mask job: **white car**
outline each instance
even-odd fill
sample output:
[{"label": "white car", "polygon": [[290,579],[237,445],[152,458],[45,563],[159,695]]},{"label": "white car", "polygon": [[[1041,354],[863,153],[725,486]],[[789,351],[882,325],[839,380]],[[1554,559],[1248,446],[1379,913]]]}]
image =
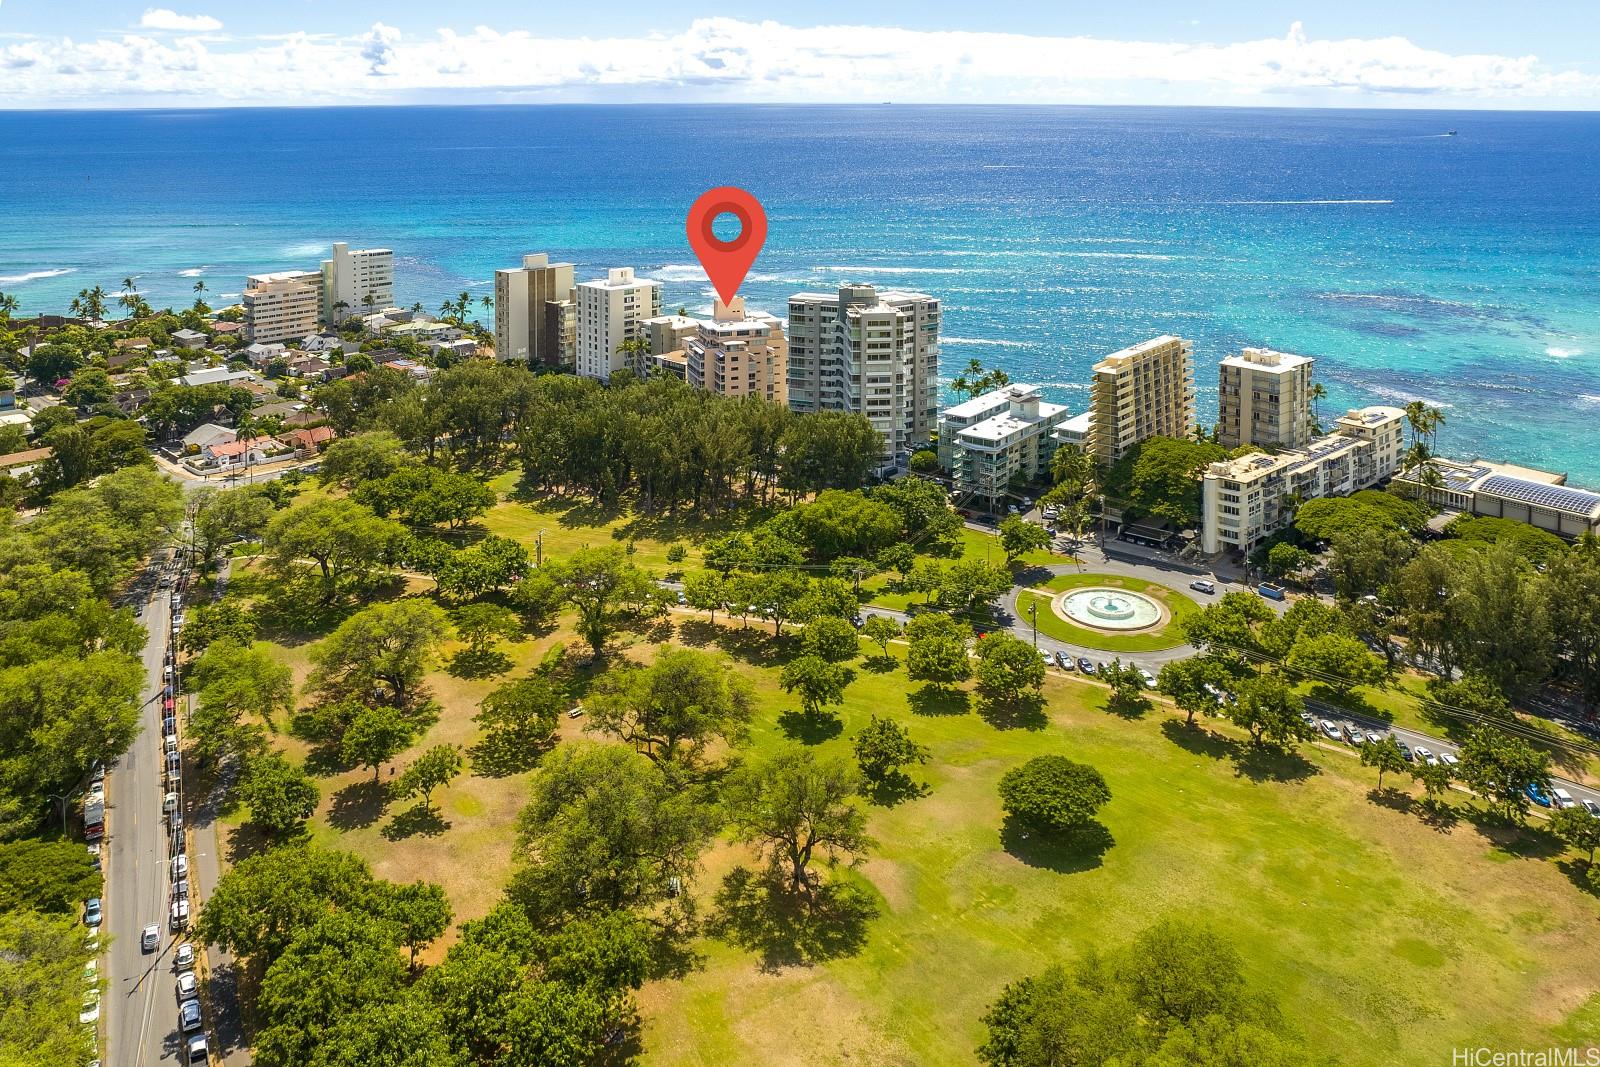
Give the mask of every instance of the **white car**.
[{"label": "white car", "polygon": [[1437,756],[1428,749],[1422,746],[1418,746],[1413,749],[1416,759],[1429,766],[1436,766],[1440,762]]},{"label": "white car", "polygon": [[187,898],[175,900],[170,906],[169,915],[169,928],[175,931],[184,929],[188,926],[190,914],[190,907]]},{"label": "white car", "polygon": [[1209,595],[1215,594],[1216,588],[1214,583],[1208,580],[1202,579],[1197,579],[1188,584],[1190,589]]},{"label": "white car", "polygon": [[182,943],[177,948],[174,954],[174,967],[180,972],[193,970],[195,963],[195,951],[193,945],[188,943]]},{"label": "white car", "polygon": [[206,1036],[202,1034],[189,1039],[186,1046],[186,1063],[190,1065],[203,1065],[209,1063],[209,1050]]},{"label": "white car", "polygon": [[1139,673],[1146,688],[1152,690],[1157,688],[1157,678],[1147,669],[1143,668],[1139,668]]},{"label": "white car", "polygon": [[81,1024],[90,1025],[98,1023],[100,1013],[100,999],[98,989],[94,988],[86,992],[82,1004],[82,1008],[79,1018]]},{"label": "white car", "polygon": [[187,856],[181,853],[172,857],[170,864],[170,875],[173,880],[181,880],[187,877],[188,869]]},{"label": "white car", "polygon": [[1580,802],[1583,807],[1591,816],[1600,817],[1600,803],[1584,797]]},{"label": "white car", "polygon": [[1577,803],[1570,793],[1564,788],[1556,787],[1551,790],[1552,797],[1556,808],[1561,809],[1565,809],[1577,807]]},{"label": "white car", "polygon": [[197,999],[190,999],[182,1002],[179,1009],[179,1018],[181,1031],[186,1034],[200,1030],[203,1026],[203,1021],[200,1003]]},{"label": "white car", "polygon": [[1382,735],[1375,731],[1367,731],[1366,736],[1367,743],[1376,744],[1381,743],[1384,739]]},{"label": "white car", "polygon": [[1455,754],[1445,751],[1441,751],[1438,755],[1439,761],[1446,766],[1453,768],[1459,765],[1459,759]]},{"label": "white car", "polygon": [[1320,722],[1321,728],[1325,735],[1336,741],[1343,741],[1343,736],[1337,724],[1330,720],[1325,719]]},{"label": "white car", "polygon": [[191,971],[180,972],[176,981],[176,997],[180,1003],[197,997],[197,979],[195,974]]}]

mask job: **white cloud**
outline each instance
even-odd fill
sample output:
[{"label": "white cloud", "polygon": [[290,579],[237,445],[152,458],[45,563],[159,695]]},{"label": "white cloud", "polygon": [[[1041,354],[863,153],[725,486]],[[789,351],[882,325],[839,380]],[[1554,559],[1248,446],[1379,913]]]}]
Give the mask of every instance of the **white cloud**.
[{"label": "white cloud", "polygon": [[[1296,22],[1282,38],[1203,44],[850,26],[793,27],[779,23],[710,18],[695,20],[679,33],[599,39],[555,39],[481,26],[465,32],[442,28],[430,36],[406,36],[381,22],[354,38],[298,33],[247,40],[122,36],[79,42],[66,37],[0,46],[8,99],[22,106],[177,102],[185,105],[318,102],[625,100],[1109,103],[1311,104],[1361,106],[1593,106],[1600,102],[1600,76],[1549,67],[1534,56],[1454,54],[1424,48],[1404,38],[1315,39]],[[163,9],[146,13],[150,17],[186,19]]]},{"label": "white cloud", "polygon": [[170,9],[160,8],[154,8],[145,10],[140,21],[140,27],[153,30],[187,32],[192,31],[213,31],[220,30],[224,24],[220,20],[207,15],[182,15]]}]

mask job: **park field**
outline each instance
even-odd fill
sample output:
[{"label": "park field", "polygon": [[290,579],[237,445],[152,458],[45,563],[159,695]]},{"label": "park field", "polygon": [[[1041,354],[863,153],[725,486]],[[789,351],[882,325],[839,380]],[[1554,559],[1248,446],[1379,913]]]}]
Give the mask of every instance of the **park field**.
[{"label": "park field", "polygon": [[[1177,912],[1203,917],[1236,943],[1256,984],[1275,993],[1312,1048],[1331,1062],[1375,1065],[1445,1062],[1454,1046],[1527,1047],[1593,1042],[1600,1033],[1600,956],[1593,952],[1600,902],[1574,884],[1578,867],[1543,830],[1508,830],[1482,818],[1460,794],[1452,815],[1424,817],[1405,781],[1377,794],[1371,773],[1343,749],[1310,744],[1290,756],[1252,749],[1230,725],[1212,721],[1192,730],[1161,704],[1138,718],[1108,714],[1100,684],[1051,671],[1041,711],[1020,717],[987,715],[967,689],[931,694],[909,684],[902,662],[860,658],[836,730],[815,731],[804,740],[842,754],[873,713],[901,720],[932,757],[913,773],[927,793],[869,809],[873,846],[860,866],[831,873],[866,903],[801,948],[785,923],[726,923],[715,898],[729,872],[752,861],[746,848],[722,840],[707,853],[695,892],[705,925],[681,974],[652,980],[638,993],[644,1065],[975,1064],[983,1011],[1006,983],[1091,948],[1123,944],[1156,919]],[[513,862],[515,827],[531,772],[499,777],[473,770],[435,792],[436,814],[391,797],[370,772],[325,762],[281,725],[273,743],[309,765],[323,796],[310,828],[316,842],[358,853],[387,880],[431,879],[446,887],[458,922],[484,914],[497,903]],[[622,635],[611,655],[646,660],[667,643],[715,651],[754,686],[758,704],[748,757],[757,758],[789,739],[798,703],[776,681],[796,639],[773,640],[770,628],[680,612]],[[1052,848],[1004,834],[996,787],[1003,772],[1040,753],[1061,753],[1097,767],[1112,789],[1097,841],[1074,849]],[[504,502],[489,513],[486,527],[525,542],[544,529],[547,557],[587,544],[634,542],[637,563],[665,572],[667,546],[708,533],[693,521],[647,527],[624,514],[604,516],[557,502]],[[457,676],[449,644],[426,678],[441,717],[395,765],[436,743],[472,746],[480,735],[471,718],[491,687],[527,672],[553,644],[574,642],[567,617],[552,631],[502,646],[513,666],[499,677]],[[267,634],[299,685],[330,622],[315,632]],[[233,860],[256,847],[245,811],[232,812],[226,852]],[[228,594],[248,601],[258,585],[243,562]],[[431,596],[431,582],[412,578],[392,595]],[[563,719],[562,738],[583,737],[583,719]],[[975,532],[963,544],[969,555],[987,549]],[[422,956],[436,961],[453,934]]]},{"label": "park field", "polygon": [[[1311,1045],[1343,1064],[1430,1062],[1458,1044],[1522,1047],[1578,1038],[1600,1024],[1600,959],[1591,951],[1600,902],[1578,890],[1550,856],[1552,844],[1536,831],[1506,839],[1472,818],[1425,822],[1401,792],[1374,797],[1370,773],[1341,751],[1306,746],[1299,756],[1260,756],[1222,724],[1190,731],[1163,707],[1129,720],[1103,711],[1103,687],[1052,673],[1043,714],[1020,722],[987,719],[964,690],[939,700],[911,695],[902,667],[860,660],[845,699],[838,735],[811,740],[841,752],[872,713],[901,719],[933,756],[919,774],[928,795],[870,809],[874,847],[863,865],[834,875],[861,887],[872,911],[800,960],[781,931],[695,942],[696,961],[682,977],[652,981],[640,994],[644,1064],[971,1064],[981,1036],[980,1015],[1004,983],[1098,944],[1117,944],[1174,910],[1202,916],[1236,941],[1255,980],[1276,991]],[[463,776],[438,792],[439,817],[417,819],[410,802],[391,802],[364,771],[325,767],[313,833],[318,842],[359,853],[385,878],[437,880],[447,888],[460,920],[487,912],[506,880],[527,776]],[[1100,846],[1067,853],[1003,838],[995,785],[1005,769],[1049,751],[1097,766],[1112,787]],[[794,701],[777,688],[776,671],[790,651],[764,628],[710,624],[691,614],[675,614],[670,624],[628,636],[619,654],[645,660],[662,641],[717,650],[756,687],[759,703],[752,756],[781,743]],[[458,679],[441,666],[428,679],[444,714],[417,746],[477,739],[471,715],[495,679]],[[725,842],[712,849],[696,891],[709,920],[723,875],[750,856]],[[562,633],[506,646],[519,675]],[[302,678],[311,642],[278,649]],[[304,758],[305,749],[280,733],[284,748]],[[576,737],[582,720],[568,720],[562,733]]]}]

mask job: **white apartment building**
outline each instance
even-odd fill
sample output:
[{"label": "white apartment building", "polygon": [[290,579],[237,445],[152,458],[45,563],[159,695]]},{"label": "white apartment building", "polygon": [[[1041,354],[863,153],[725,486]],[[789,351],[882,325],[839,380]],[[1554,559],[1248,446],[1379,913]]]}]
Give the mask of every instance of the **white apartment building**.
[{"label": "white apartment building", "polygon": [[333,245],[331,259],[322,261],[322,321],[337,324],[352,315],[360,315],[388,307],[394,303],[394,282],[393,251],[388,249],[349,250],[347,243],[339,242]]},{"label": "white apartment building", "polygon": [[243,334],[251,342],[270,343],[296,339],[317,331],[322,305],[322,273],[314,271],[286,271],[248,276],[241,298],[245,316]]},{"label": "white apartment building", "polygon": [[1304,449],[1289,450],[1273,455],[1259,452],[1209,465],[1202,477],[1201,551],[1209,555],[1231,550],[1244,554],[1291,523],[1299,503],[1319,498],[1352,493],[1373,486],[1398,473],[1403,450],[1404,412],[1394,407],[1374,406],[1352,410],[1336,421],[1336,431],[1313,441]]},{"label": "white apartment building", "polygon": [[[1572,540],[1586,533],[1600,534],[1600,493],[1567,485],[1567,474],[1480,459],[1468,462],[1433,457],[1396,475],[1395,482],[1443,509],[1487,517],[1504,518],[1522,522]],[[1423,479],[1425,469],[1433,476]]]},{"label": "white apartment building", "polygon": [[570,263],[550,263],[548,254],[524,255],[522,267],[495,271],[495,330],[497,359],[527,361],[536,366],[553,367],[571,367],[574,356],[571,347],[575,266]]},{"label": "white apartment building", "polygon": [[789,299],[787,403],[796,412],[835,410],[863,414],[883,436],[886,457],[901,457],[926,446],[937,429],[937,372],[941,310],[938,299],[921,293],[876,289],[870,285],[844,285],[835,293],[797,293]]},{"label": "white apartment building", "polygon": [[1312,395],[1313,358],[1259,348],[1244,348],[1239,355],[1227,357],[1219,364],[1219,400],[1218,443],[1231,449],[1250,444],[1266,448],[1303,448],[1313,436]]},{"label": "white apartment building", "polygon": [[1094,365],[1091,396],[1088,447],[1103,463],[1115,463],[1136,445],[1152,436],[1187,438],[1195,427],[1195,398],[1192,363],[1192,342],[1166,334],[1111,354]]},{"label": "white apartment building", "polygon": [[683,339],[682,350],[685,357],[685,379],[690,385],[726,396],[757,396],[776,403],[785,403],[788,345],[784,336],[782,319],[759,312],[747,313],[743,298],[735,296],[730,305],[716,299],[712,321],[695,322],[694,331]]},{"label": "white apartment building", "polygon": [[941,465],[952,473],[952,493],[971,496],[990,512],[999,511],[1013,483],[1028,483],[1045,475],[1058,443],[1057,430],[1069,420],[1066,406],[1043,402],[1039,387],[1015,383],[947,408],[939,417],[938,449]]},{"label": "white apartment building", "polygon": [[575,287],[576,371],[581,376],[608,382],[614,372],[625,367],[641,373],[647,370],[645,360],[617,351],[624,342],[647,337],[640,324],[645,320],[661,316],[661,287],[660,282],[636,279],[634,269],[625,267],[610,269],[606,278],[580,283]]}]

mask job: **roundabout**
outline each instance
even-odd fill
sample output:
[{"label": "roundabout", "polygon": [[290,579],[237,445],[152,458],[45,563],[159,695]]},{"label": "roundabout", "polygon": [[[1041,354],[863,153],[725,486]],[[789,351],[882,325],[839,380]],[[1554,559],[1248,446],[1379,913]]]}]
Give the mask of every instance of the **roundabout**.
[{"label": "roundabout", "polygon": [[1068,573],[1056,575],[1040,586],[1016,591],[1016,617],[1020,626],[1036,625],[1040,634],[1078,647],[1113,652],[1148,652],[1177,648],[1185,644],[1180,623],[1201,608],[1192,598],[1174,588],[1130,576]]}]

